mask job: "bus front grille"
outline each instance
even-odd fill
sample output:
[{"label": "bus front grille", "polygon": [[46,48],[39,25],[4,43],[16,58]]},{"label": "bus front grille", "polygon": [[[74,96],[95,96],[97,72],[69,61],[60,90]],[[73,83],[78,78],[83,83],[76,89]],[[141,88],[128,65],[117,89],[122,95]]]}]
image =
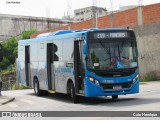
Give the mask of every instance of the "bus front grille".
[{"label": "bus front grille", "polygon": [[132,82],[127,82],[127,83],[113,84],[101,84],[102,88],[106,90],[107,89],[111,89],[109,90],[113,89],[114,86],[121,86],[123,90],[125,88],[130,88],[132,84]]}]

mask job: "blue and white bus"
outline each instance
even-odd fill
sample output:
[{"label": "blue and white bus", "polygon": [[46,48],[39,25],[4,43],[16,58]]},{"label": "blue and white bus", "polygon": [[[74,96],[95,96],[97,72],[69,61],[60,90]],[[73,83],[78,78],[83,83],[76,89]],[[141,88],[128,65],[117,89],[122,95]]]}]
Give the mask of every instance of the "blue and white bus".
[{"label": "blue and white bus", "polygon": [[25,40],[20,40],[18,43],[18,78],[20,83],[34,88],[34,93],[38,96],[46,94],[47,92],[54,93],[59,93],[70,94],[75,104],[79,101],[79,96],[91,97],[102,96],[112,96],[112,99],[117,99],[119,95],[133,94],[139,92],[139,80],[138,59],[136,38],[133,30],[125,28],[111,28],[103,29],[91,28],[93,29],[81,30],[63,30],[51,33],[40,34],[36,38]]}]

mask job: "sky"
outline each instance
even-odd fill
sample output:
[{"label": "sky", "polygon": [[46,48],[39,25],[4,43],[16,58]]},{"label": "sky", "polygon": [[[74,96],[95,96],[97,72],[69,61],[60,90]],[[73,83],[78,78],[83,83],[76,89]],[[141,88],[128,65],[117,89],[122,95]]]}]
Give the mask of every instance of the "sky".
[{"label": "sky", "polygon": [[[160,0],[5,0],[0,0],[0,14],[4,14],[21,15],[28,16],[43,17],[62,18],[62,16],[67,15],[67,10],[70,10],[72,16],[74,15],[73,11],[76,9],[87,7],[93,5],[93,1],[95,1],[95,2],[98,7],[102,7],[107,9],[108,10],[118,10],[120,6],[133,5],[138,5],[139,1],[142,1],[143,5],[153,4],[156,3],[160,3]],[[111,1],[112,1],[112,6],[114,7],[111,7]],[[69,5],[66,3],[70,3]],[[15,2],[17,3],[12,3]]]}]

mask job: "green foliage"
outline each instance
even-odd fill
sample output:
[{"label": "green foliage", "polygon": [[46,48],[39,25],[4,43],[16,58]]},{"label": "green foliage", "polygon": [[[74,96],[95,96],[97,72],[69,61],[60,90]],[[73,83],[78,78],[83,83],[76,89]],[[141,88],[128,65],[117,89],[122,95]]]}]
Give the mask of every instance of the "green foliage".
[{"label": "green foliage", "polygon": [[3,42],[2,41],[3,51],[3,59],[0,63],[0,70],[3,70],[9,68],[7,67],[15,63],[15,58],[17,57],[18,49],[18,42],[16,38],[14,37],[13,37],[9,39]]},{"label": "green foliage", "polygon": [[38,31],[35,29],[33,29],[29,31],[23,31],[22,34],[22,39],[30,39],[31,34],[35,33],[36,32]]},{"label": "green foliage", "polygon": [[[15,60],[18,56],[18,41],[16,37],[12,37],[8,39],[1,43],[2,44],[3,52],[3,59],[0,63],[0,71],[4,72],[5,74],[14,72],[16,70],[14,65],[15,61]],[[21,35],[21,38],[24,39],[29,39],[31,34],[35,33],[37,30],[35,29],[33,29],[29,31],[23,31]]]},{"label": "green foliage", "polygon": [[159,78],[155,72],[151,72],[145,75],[146,76],[141,77],[140,81],[143,82],[154,81],[158,81],[160,78],[160,76]]},{"label": "green foliage", "polygon": [[21,84],[17,84],[17,83],[13,85],[11,89],[12,90],[19,90],[28,89],[32,89],[29,87],[25,86]]},{"label": "green foliage", "polygon": [[13,64],[9,66],[8,65],[7,69],[5,69],[1,71],[3,75],[4,74],[8,74],[15,73],[16,69],[16,66]]}]

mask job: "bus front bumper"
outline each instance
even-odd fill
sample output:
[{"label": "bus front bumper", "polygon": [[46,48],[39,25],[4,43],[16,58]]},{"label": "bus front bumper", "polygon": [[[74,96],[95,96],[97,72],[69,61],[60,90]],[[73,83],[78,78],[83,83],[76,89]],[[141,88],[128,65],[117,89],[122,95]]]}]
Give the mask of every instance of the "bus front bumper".
[{"label": "bus front bumper", "polygon": [[133,83],[131,85],[129,88],[124,88],[116,90],[110,89],[104,89],[101,85],[97,85],[90,81],[86,79],[85,82],[85,96],[88,97],[104,96],[120,95],[124,95],[129,94],[139,93],[139,79],[137,80]]}]

